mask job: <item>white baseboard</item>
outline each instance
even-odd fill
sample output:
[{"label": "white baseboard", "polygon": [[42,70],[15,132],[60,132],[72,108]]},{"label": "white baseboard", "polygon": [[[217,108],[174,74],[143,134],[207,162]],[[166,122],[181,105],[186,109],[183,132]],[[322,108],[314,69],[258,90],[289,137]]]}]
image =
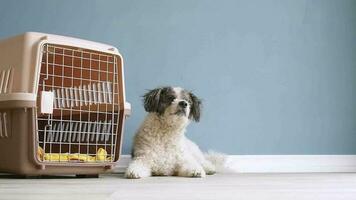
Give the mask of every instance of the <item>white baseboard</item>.
[{"label": "white baseboard", "polygon": [[[296,173],[319,172],[356,172],[356,155],[227,155],[227,161],[226,166],[229,170],[237,173]],[[118,164],[114,171],[117,172],[124,172],[128,165],[131,160],[131,155],[122,155]]]}]

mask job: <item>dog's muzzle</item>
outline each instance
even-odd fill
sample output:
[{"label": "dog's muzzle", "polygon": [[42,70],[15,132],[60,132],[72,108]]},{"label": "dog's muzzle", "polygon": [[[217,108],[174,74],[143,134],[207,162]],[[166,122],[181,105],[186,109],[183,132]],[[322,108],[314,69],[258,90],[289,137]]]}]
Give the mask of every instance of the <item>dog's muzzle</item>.
[{"label": "dog's muzzle", "polygon": [[173,114],[175,115],[182,116],[186,116],[186,109],[179,109]]},{"label": "dog's muzzle", "polygon": [[186,116],[187,112],[186,114],[186,110],[188,105],[186,101],[181,101],[178,103],[177,110],[174,114],[173,112],[174,115],[182,116]]}]

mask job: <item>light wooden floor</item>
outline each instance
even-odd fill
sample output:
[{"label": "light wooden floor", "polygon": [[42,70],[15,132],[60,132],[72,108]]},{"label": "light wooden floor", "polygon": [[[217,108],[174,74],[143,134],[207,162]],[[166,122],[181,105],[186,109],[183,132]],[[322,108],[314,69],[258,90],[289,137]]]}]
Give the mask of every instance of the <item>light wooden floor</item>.
[{"label": "light wooden floor", "polygon": [[0,200],[22,199],[39,200],[44,199],[48,200],[53,199],[83,199],[87,200],[92,199],[112,199],[123,200],[142,199],[146,200],[151,199],[160,200],[193,199],[216,200],[232,199],[236,200],[265,199],[282,200],[299,199],[297,200],[310,199],[314,200],[323,199],[331,200],[342,199],[356,199],[356,174],[348,173],[316,173],[312,174],[221,174],[210,176],[204,179],[192,178],[166,177],[156,177],[139,180],[132,180],[124,179],[121,174],[103,175],[99,178],[83,179],[85,178],[62,178],[22,179],[15,178],[7,175],[0,175]]}]

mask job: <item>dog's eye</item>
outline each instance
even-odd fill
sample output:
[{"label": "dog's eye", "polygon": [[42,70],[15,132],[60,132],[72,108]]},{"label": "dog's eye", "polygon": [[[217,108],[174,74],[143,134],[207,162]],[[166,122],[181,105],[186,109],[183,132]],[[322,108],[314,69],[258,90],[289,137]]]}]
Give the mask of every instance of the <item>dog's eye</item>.
[{"label": "dog's eye", "polygon": [[186,100],[188,103],[189,104],[191,105],[192,103],[191,99],[183,99]]},{"label": "dog's eye", "polygon": [[169,96],[168,99],[171,103],[172,102],[175,100],[175,97],[173,96]]}]

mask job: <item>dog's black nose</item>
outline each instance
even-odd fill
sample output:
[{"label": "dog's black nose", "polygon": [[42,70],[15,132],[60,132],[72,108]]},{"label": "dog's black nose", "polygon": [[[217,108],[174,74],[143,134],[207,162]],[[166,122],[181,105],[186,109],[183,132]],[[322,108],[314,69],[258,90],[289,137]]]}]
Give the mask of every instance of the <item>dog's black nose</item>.
[{"label": "dog's black nose", "polygon": [[186,108],[188,104],[187,103],[186,101],[181,101],[177,104],[183,108]]}]

